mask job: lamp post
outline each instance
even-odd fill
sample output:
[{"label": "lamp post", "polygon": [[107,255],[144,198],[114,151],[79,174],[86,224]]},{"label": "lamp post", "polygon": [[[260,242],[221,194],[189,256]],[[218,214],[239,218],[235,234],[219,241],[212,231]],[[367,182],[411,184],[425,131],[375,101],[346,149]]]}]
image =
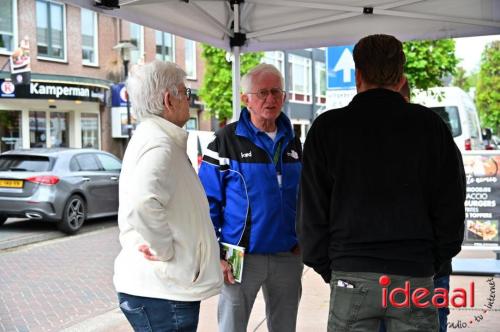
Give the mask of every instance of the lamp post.
[{"label": "lamp post", "polygon": [[[123,63],[124,69],[124,82],[126,82],[128,75],[128,67],[130,60],[130,54],[131,50],[135,50],[138,48],[128,40],[122,40],[112,48],[120,51],[120,55]],[[128,140],[130,140],[132,131],[131,119],[130,110],[130,105],[128,93],[127,92],[126,98],[127,120],[127,126]]]}]

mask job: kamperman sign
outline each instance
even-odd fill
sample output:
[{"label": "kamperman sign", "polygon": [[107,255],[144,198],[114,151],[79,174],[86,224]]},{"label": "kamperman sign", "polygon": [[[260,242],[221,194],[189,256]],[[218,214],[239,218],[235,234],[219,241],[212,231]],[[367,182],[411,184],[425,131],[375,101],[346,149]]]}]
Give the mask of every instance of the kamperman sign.
[{"label": "kamperman sign", "polygon": [[104,91],[105,89],[98,87],[78,85],[46,82],[32,82],[28,85],[18,85],[13,89],[6,89],[12,85],[9,81],[8,81],[0,80],[0,86],[5,86],[5,89],[10,91],[1,91],[0,98],[12,98],[35,99],[45,99],[68,100],[95,101],[103,101]]}]

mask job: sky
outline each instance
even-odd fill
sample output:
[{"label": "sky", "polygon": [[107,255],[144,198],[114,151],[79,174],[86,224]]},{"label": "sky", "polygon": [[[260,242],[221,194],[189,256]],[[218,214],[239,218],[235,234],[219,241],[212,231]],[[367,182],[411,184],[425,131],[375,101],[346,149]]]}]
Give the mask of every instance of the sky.
[{"label": "sky", "polygon": [[479,71],[481,55],[483,51],[486,44],[495,40],[500,40],[500,35],[493,35],[489,36],[474,37],[460,38],[455,38],[456,46],[455,53],[458,58],[462,59],[459,65],[465,69],[468,74]]}]

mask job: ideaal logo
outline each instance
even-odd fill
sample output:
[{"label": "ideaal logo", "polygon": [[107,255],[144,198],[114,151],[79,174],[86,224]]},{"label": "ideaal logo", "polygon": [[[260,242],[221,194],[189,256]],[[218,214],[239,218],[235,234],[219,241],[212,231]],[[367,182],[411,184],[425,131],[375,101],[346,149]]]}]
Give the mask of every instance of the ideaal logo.
[{"label": "ideaal logo", "polygon": [[[474,298],[475,294],[474,290],[475,286],[474,282],[469,282],[469,289],[467,290],[463,288],[456,288],[449,291],[444,288],[435,288],[433,294],[428,288],[413,288],[410,295],[411,286],[409,281],[405,281],[405,288],[396,287],[389,291],[387,287],[390,285],[391,281],[390,277],[384,275],[379,278],[379,283],[382,287],[382,306],[387,309],[388,303],[392,306],[396,308],[410,307],[410,301],[414,307],[423,308],[433,306],[437,308],[452,306],[458,308],[468,306],[467,300],[470,307],[474,307],[475,302]],[[403,299],[400,303],[395,299],[399,294],[403,295]]]},{"label": "ideaal logo", "polygon": [[4,97],[15,97],[14,91],[15,93],[15,86],[12,82],[8,81],[3,81],[0,86],[1,96]]}]

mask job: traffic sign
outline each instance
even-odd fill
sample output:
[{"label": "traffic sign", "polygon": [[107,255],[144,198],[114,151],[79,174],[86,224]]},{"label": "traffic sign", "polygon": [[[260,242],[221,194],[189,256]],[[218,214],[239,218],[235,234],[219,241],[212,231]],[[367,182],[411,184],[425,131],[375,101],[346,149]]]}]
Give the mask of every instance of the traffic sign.
[{"label": "traffic sign", "polygon": [[327,89],[348,89],[355,88],[355,67],[353,57],[352,58],[353,45],[348,46],[328,47],[327,52]]}]

